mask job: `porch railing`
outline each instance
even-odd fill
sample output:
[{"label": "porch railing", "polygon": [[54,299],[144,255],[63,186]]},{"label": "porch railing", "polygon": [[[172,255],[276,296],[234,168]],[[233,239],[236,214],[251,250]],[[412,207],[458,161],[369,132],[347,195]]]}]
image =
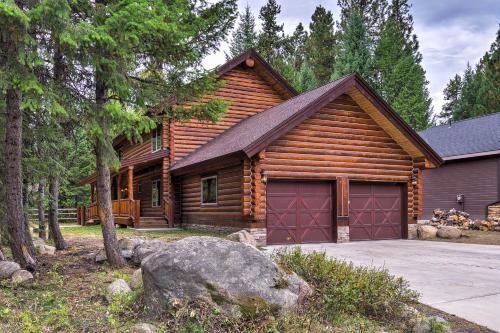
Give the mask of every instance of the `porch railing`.
[{"label": "porch railing", "polygon": [[[140,223],[140,200],[120,199],[122,200],[112,200],[112,212],[114,217],[119,219],[115,222],[119,224],[124,220],[128,218],[133,218],[134,226],[138,226]],[[78,217],[78,224],[84,225],[87,221],[91,220],[95,220],[99,219],[98,212],[98,207],[97,203],[93,203],[87,206],[82,206],[78,207],[77,213]]]}]

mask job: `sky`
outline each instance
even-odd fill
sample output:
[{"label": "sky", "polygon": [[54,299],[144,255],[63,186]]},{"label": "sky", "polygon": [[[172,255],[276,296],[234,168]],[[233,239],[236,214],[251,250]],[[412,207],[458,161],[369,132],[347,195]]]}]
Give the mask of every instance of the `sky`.
[{"label": "sky", "polygon": [[[414,20],[414,30],[418,37],[423,58],[423,64],[429,84],[429,89],[433,102],[434,113],[439,113],[444,102],[443,97],[443,91],[450,79],[457,73],[463,73],[468,62],[475,65],[494,41],[500,20],[500,0],[412,0],[412,13]],[[312,14],[318,4],[332,11],[335,19],[339,20],[339,11],[336,0],[327,1],[323,0],[310,1],[306,0],[276,0],[281,6],[281,13],[278,18],[284,25],[285,33],[291,34],[300,21],[307,28]],[[221,51],[206,58],[204,64],[210,69],[225,62],[224,52],[229,48],[226,40],[221,47]],[[238,0],[241,11],[248,2],[257,19],[260,8],[265,4],[267,0]]]}]

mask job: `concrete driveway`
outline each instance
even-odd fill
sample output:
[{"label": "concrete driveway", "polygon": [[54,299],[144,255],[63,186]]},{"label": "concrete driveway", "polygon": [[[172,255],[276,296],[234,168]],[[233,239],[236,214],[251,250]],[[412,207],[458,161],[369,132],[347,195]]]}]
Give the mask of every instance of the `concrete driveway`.
[{"label": "concrete driveway", "polygon": [[500,246],[449,243],[443,242],[400,240],[356,242],[340,244],[306,244],[300,246],[307,251],[321,251],[334,258],[350,261],[357,265],[363,265],[387,268],[391,274],[401,276],[408,280],[412,288],[421,294],[421,302],[500,332]]}]

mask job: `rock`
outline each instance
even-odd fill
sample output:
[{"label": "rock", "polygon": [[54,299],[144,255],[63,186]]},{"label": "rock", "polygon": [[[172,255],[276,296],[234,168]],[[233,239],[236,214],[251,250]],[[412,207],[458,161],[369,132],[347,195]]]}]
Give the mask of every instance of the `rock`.
[{"label": "rock", "polygon": [[122,256],[127,259],[131,259],[133,255],[135,248],[139,245],[145,242],[144,241],[143,239],[134,237],[135,238],[123,238],[118,241],[118,244],[121,251]]},{"label": "rock", "polygon": [[226,239],[233,241],[242,243],[250,245],[256,247],[257,244],[255,238],[248,231],[244,230],[240,230],[240,231],[230,234],[226,236]]},{"label": "rock", "polygon": [[39,245],[44,245],[46,244],[44,240],[42,238],[36,237],[34,238],[33,239],[33,243],[36,248]]},{"label": "rock", "polygon": [[417,224],[409,224],[408,227],[408,239],[410,240],[414,240],[418,238],[418,234],[417,230],[418,226]]},{"label": "rock", "polygon": [[437,237],[447,239],[457,239],[461,237],[462,233],[458,228],[451,226],[443,226],[437,230]]},{"label": "rock", "polygon": [[153,254],[142,262],[142,270],[146,305],[152,310],[153,314],[159,315],[178,304],[194,300],[202,300],[210,303],[231,316],[255,311],[259,308],[265,307],[281,312],[291,309],[301,302],[304,297],[311,294],[312,290],[307,283],[294,274],[290,275],[281,270],[269,257],[254,247],[224,239],[205,237],[189,237],[173,243],[169,243],[163,250]]},{"label": "rock", "polygon": [[143,260],[144,259],[150,255],[166,248],[168,244],[164,242],[159,240],[147,240],[142,243],[135,248],[132,258],[133,263],[137,265],[140,265]]},{"label": "rock", "polygon": [[43,244],[39,244],[35,246],[35,247],[37,251],[40,255],[54,255],[56,250],[56,248],[52,246]]},{"label": "rock", "polygon": [[33,280],[33,276],[29,271],[23,270],[18,270],[12,275],[11,280],[14,285],[24,285],[29,283]]},{"label": "rock", "polygon": [[437,232],[438,229],[436,227],[428,225],[419,225],[417,229],[418,239],[423,239],[421,240],[430,239],[436,238]]},{"label": "rock", "polygon": [[11,277],[15,272],[21,269],[21,267],[16,262],[8,261],[0,261],[0,280],[6,279]]},{"label": "rock", "polygon": [[138,323],[132,327],[130,332],[133,333],[153,333],[157,331],[157,327],[151,324],[145,323]]},{"label": "rock", "polygon": [[104,249],[100,249],[95,255],[95,261],[98,263],[103,263],[101,262],[107,261],[107,257],[106,253]]},{"label": "rock", "polygon": [[143,281],[142,276],[142,269],[138,268],[140,269],[135,270],[131,278],[130,284],[130,288],[135,289],[141,285],[142,285]]},{"label": "rock", "polygon": [[107,289],[108,293],[109,294],[107,295],[112,297],[116,295],[122,294],[126,294],[131,292],[131,290],[129,286],[126,281],[122,279],[118,279],[109,285]]}]

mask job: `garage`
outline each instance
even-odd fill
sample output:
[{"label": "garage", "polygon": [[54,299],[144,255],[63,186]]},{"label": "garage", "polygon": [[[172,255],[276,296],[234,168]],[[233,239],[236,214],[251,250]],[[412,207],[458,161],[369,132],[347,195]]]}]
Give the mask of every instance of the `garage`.
[{"label": "garage", "polygon": [[404,222],[403,205],[402,207],[403,186],[399,184],[356,183],[351,183],[349,189],[349,226],[350,240],[373,240],[396,239],[402,238],[402,225]]},{"label": "garage", "polygon": [[333,217],[332,194],[332,187],[330,182],[312,182],[290,181],[274,181],[267,184],[266,208],[267,216],[267,244],[276,244],[310,243],[323,242],[331,242],[333,239]]}]

